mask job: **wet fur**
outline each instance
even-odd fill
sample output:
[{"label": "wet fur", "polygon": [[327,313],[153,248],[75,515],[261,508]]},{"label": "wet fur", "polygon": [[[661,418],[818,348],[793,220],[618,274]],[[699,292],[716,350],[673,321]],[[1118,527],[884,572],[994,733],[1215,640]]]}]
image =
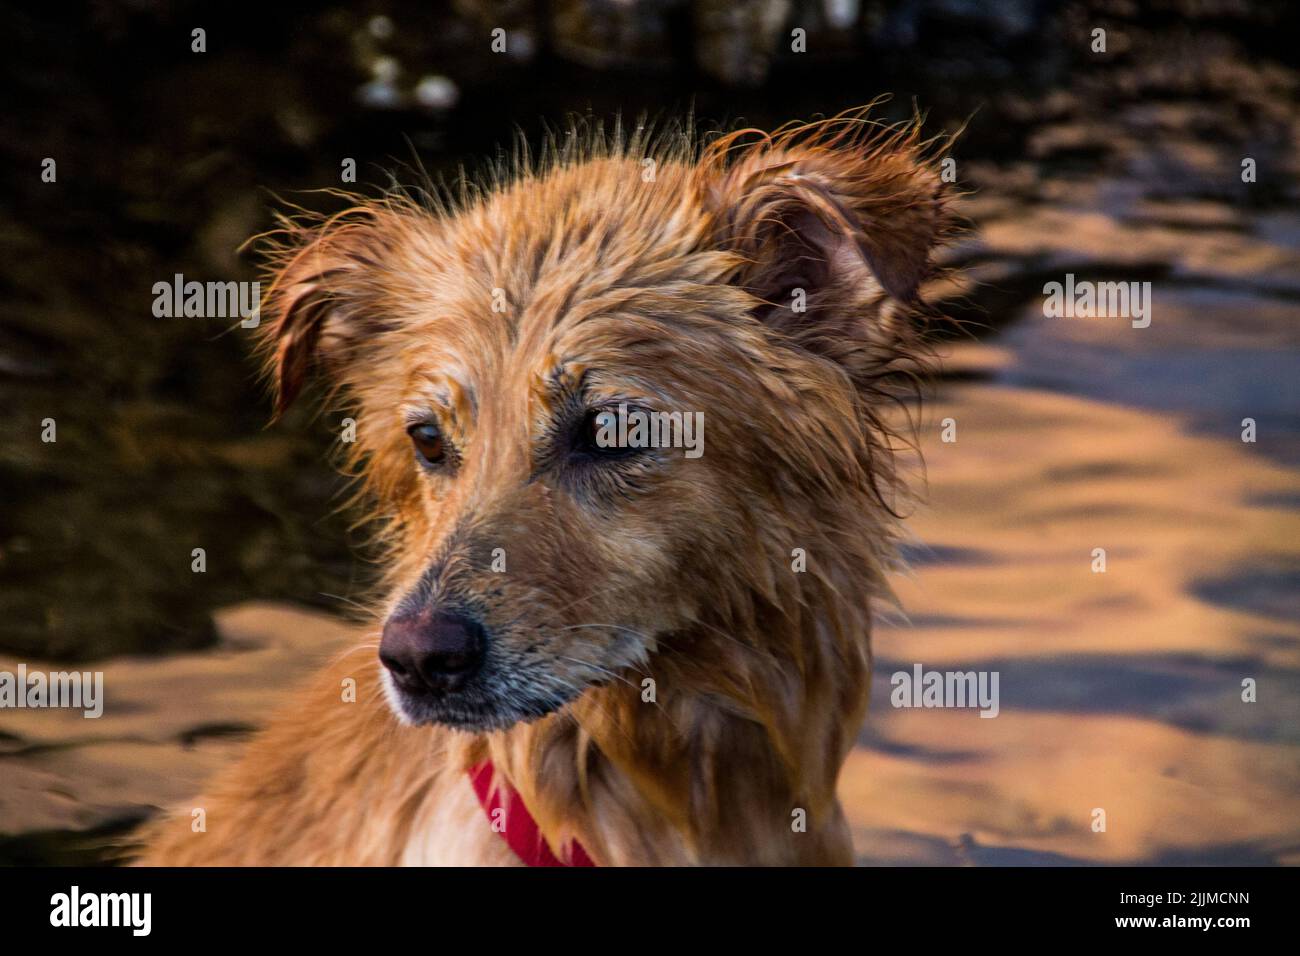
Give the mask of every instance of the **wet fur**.
[{"label": "wet fur", "polygon": [[[516,862],[467,793],[464,769],[487,756],[520,793],[557,853],[577,838],[599,864],[850,864],[853,844],[835,792],[838,773],[866,714],[870,667],[871,602],[887,598],[901,491],[885,412],[915,365],[917,286],[932,274],[931,251],[952,229],[931,143],[921,141],[916,124],[882,128],[858,112],[769,134],[743,130],[699,144],[687,135],[572,130],[535,161],[521,150],[477,189],[366,201],[331,219],[292,218],[270,240],[273,279],[263,343],[282,409],[316,367],[358,422],[358,441],[348,449],[369,512],[380,522],[385,576],[376,621],[413,596],[477,614],[492,633],[491,685],[465,712],[497,723],[482,733],[404,724],[393,712],[372,643],[342,657],[306,689],[193,806],[206,808],[207,832],[192,833],[188,810],[152,826],[142,860],[151,864],[359,864]],[[703,409],[707,427],[702,459],[657,458],[615,473],[573,470],[548,452],[570,405],[625,397],[666,409]],[[403,417],[432,413],[458,450],[455,472],[431,476],[414,464]],[[357,679],[358,702],[341,702],[340,682]],[[808,290],[806,312],[789,308],[792,288]],[[506,549],[507,574],[489,570],[496,547]],[[505,313],[490,310],[494,288],[505,291]],[[806,554],[806,572],[792,571],[793,548]],[[643,701],[643,679],[654,679],[655,702]],[[653,182],[643,179],[643,157],[655,159]],[[805,811],[806,833],[791,825]]]}]

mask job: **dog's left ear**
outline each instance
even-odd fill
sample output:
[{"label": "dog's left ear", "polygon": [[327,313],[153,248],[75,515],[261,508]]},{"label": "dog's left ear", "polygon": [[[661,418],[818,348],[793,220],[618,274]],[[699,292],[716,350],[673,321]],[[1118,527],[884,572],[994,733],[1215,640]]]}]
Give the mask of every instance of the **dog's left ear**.
[{"label": "dog's left ear", "polygon": [[[853,309],[885,295],[906,306],[916,305],[918,287],[932,272],[932,251],[952,227],[941,178],[929,165],[915,128],[864,135],[874,129],[860,120],[837,119],[796,128],[773,136],[741,130],[711,144],[699,168],[701,199],[712,219],[712,239],[718,246],[741,257],[734,281],[761,301],[754,314],[787,331],[822,335],[834,330],[816,326],[852,319]],[[842,332],[869,335],[871,330],[842,328]]]}]

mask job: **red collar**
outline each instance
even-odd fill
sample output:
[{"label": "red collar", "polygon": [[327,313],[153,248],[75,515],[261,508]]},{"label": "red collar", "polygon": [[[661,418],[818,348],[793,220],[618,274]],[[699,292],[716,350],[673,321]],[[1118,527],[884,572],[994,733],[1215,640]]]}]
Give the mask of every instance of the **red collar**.
[{"label": "red collar", "polygon": [[[525,865],[536,867],[595,867],[595,863],[576,840],[570,844],[569,860],[557,858],[542,836],[536,822],[517,792],[504,777],[495,775],[493,761],[488,760],[469,768],[469,777],[481,804],[490,821]],[[497,826],[497,820],[503,820],[503,825]],[[503,809],[503,816],[495,812]]]}]

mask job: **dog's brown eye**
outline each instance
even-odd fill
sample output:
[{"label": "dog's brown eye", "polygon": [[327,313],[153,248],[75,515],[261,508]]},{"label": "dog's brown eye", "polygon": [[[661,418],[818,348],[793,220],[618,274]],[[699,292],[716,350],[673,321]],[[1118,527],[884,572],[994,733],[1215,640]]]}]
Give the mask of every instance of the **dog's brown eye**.
[{"label": "dog's brown eye", "polygon": [[426,464],[435,465],[442,463],[446,456],[445,444],[442,435],[436,426],[428,423],[414,425],[408,428],[408,434],[411,438],[418,457]]}]

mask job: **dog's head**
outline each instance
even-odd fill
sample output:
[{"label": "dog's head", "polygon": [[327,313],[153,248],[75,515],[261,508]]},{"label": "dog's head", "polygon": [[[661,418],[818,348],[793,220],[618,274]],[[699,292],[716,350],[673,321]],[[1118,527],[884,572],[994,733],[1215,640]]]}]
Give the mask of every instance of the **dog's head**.
[{"label": "dog's head", "polygon": [[380,650],[391,702],[401,718],[479,731],[549,714],[600,682],[621,680],[659,651],[689,654],[690,634],[757,626],[758,609],[797,593],[798,551],[819,534],[851,533],[845,514],[880,513],[891,475],[873,398],[903,350],[909,310],[947,223],[938,174],[927,167],[914,130],[878,132],[855,116],[767,135],[737,132],[705,148],[560,150],[540,169],[519,172],[483,194],[430,205],[395,198],[365,203],[322,224],[289,224],[278,251],[266,338],[281,408],[294,398],[311,364],[320,364],[353,404],[357,436],[351,450],[385,519],[392,586]]}]

